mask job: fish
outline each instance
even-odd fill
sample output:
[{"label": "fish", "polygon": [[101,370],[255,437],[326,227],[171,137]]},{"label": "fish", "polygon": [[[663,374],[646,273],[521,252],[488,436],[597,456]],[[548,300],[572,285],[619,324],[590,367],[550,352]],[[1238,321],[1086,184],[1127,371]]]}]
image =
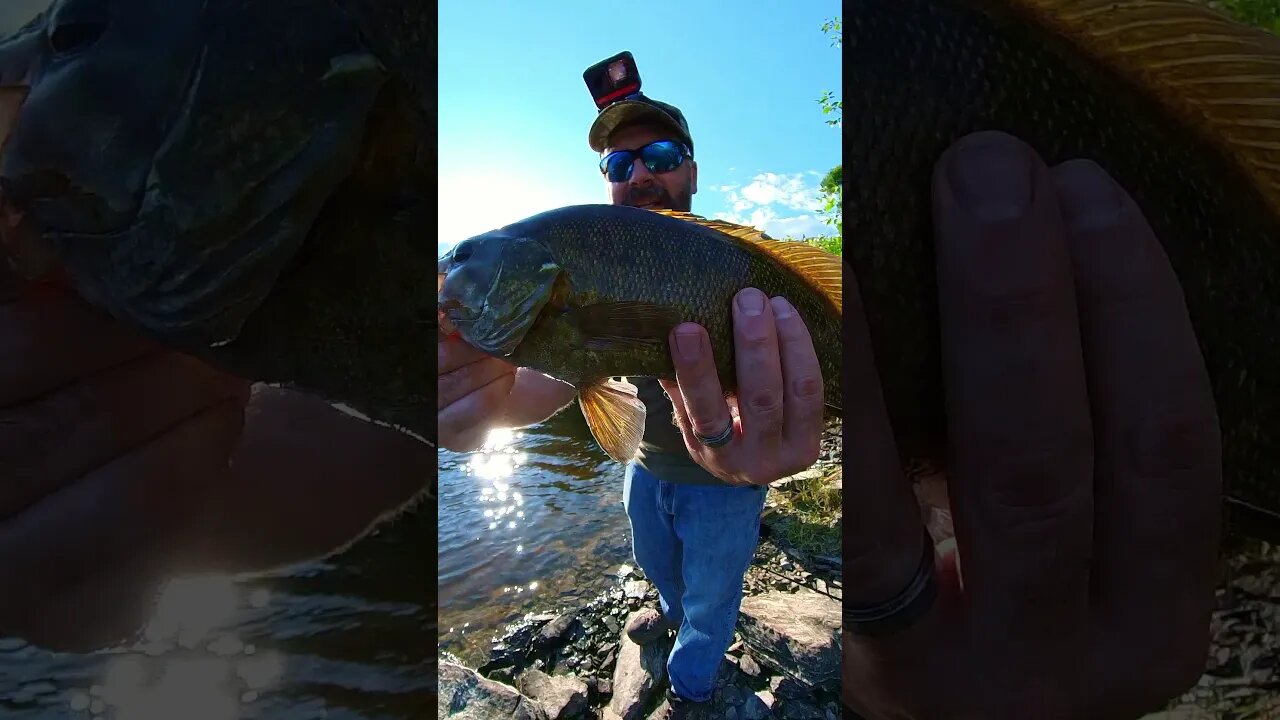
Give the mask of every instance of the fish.
[{"label": "fish", "polygon": [[668,341],[670,331],[683,322],[700,323],[708,332],[722,390],[731,395],[737,387],[733,344],[732,303],[735,294],[748,286],[786,299],[796,308],[811,335],[822,372],[824,412],[834,416],[841,407],[841,338],[843,262],[840,257],[806,243],[777,240],[754,228],[677,211],[590,204],[555,208],[459,242],[439,260],[437,281],[441,332],[457,335],[484,353],[572,384],[593,438],[612,459],[624,463],[633,457],[644,433],[646,413],[631,377],[676,378]]},{"label": "fish", "polygon": [[121,322],[162,344],[250,380],[289,387],[340,405],[430,444],[435,444],[434,361],[427,349],[436,330],[430,273],[438,252],[428,247],[435,165],[434,9],[420,3],[384,3],[367,0],[102,0],[56,0],[0,43],[0,268],[23,283],[59,281]]},{"label": "fish", "polygon": [[851,0],[843,50],[854,111],[844,132],[849,265],[860,286],[885,398],[903,462],[913,467],[944,468],[945,426],[930,196],[932,167],[951,144],[973,132],[997,129],[1024,140],[1051,165],[1075,158],[1093,159],[1130,193],[1156,232],[1179,280],[1212,384],[1222,434],[1224,519],[1231,536],[1280,540],[1280,99],[1280,37],[1242,24],[1201,3],[1179,0]]}]

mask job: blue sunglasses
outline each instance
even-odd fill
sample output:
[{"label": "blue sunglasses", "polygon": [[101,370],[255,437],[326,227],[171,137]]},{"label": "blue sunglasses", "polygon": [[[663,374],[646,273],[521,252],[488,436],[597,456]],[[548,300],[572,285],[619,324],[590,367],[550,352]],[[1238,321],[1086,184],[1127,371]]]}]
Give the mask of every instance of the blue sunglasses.
[{"label": "blue sunglasses", "polygon": [[634,161],[638,156],[650,172],[656,174],[667,173],[679,167],[686,156],[691,156],[683,144],[668,140],[654,142],[636,150],[619,150],[606,155],[600,162],[600,169],[610,182],[625,182],[631,178],[634,168]]}]

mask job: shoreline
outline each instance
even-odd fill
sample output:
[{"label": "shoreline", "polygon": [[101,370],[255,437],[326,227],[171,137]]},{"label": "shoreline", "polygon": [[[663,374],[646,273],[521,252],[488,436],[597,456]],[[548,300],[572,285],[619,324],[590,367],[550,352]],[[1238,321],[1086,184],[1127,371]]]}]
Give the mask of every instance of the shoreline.
[{"label": "shoreline", "polygon": [[[447,651],[440,651],[442,697],[439,716],[465,720],[492,717],[534,720],[598,719],[635,720],[647,717],[660,705],[665,688],[665,659],[674,636],[640,648],[621,631],[631,613],[657,605],[657,591],[640,569],[627,564],[611,586],[584,603],[557,604],[542,612],[528,614],[494,633],[485,662],[471,667]],[[766,717],[840,719],[839,689],[841,572],[838,543],[830,552],[807,552],[788,541],[796,518],[786,500],[791,489],[833,482],[837,500],[841,455],[839,422],[828,425],[819,461],[808,470],[774,484],[761,519],[761,538],[743,582],[743,598],[733,641],[720,665],[712,715],[730,720],[762,720]]]}]

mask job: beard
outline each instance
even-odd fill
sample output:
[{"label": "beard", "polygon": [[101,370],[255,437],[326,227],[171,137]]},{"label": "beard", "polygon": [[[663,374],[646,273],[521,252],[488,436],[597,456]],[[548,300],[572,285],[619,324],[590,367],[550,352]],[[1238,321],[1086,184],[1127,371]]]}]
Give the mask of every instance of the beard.
[{"label": "beard", "polygon": [[664,209],[685,212],[689,212],[691,208],[691,194],[687,190],[683,190],[674,196],[661,185],[654,184],[649,186],[632,186],[628,188],[625,204],[635,207],[656,206]]}]

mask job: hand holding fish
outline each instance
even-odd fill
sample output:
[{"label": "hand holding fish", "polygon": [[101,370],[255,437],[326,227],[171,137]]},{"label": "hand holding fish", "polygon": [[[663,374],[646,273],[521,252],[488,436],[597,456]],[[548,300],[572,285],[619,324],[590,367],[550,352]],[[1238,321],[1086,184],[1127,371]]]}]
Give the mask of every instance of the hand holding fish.
[{"label": "hand holding fish", "polygon": [[[845,616],[843,689],[847,703],[866,717],[935,718],[1133,718],[1155,710],[1196,681],[1204,667],[1220,530],[1221,446],[1213,397],[1179,284],[1158,241],[1134,201],[1094,163],[1075,160],[1050,169],[1028,146],[1003,134],[981,133],[957,142],[935,167],[933,193],[950,458],[946,472],[956,535],[935,550],[902,469],[883,401],[859,294],[850,296],[852,404],[845,453],[860,482],[845,484],[846,508],[866,508],[845,521],[845,601],[864,609]],[[878,621],[874,609],[895,598],[906,608]]]},{"label": "hand holding fish", "polygon": [[[249,571],[317,556],[351,540],[383,514],[414,497],[435,463],[435,451],[408,436],[347,416],[320,400],[282,389],[256,387],[182,354],[166,351],[59,286],[21,295],[3,278],[4,258],[0,260],[0,530],[0,631],[55,649],[94,648],[135,631],[145,621],[156,592],[170,575],[211,571]],[[298,497],[306,497],[306,513],[297,513]]]},{"label": "hand holding fish", "polygon": [[165,352],[63,290],[50,290],[0,307],[0,542],[0,628],[55,647],[82,639],[82,631],[120,631],[119,617],[140,611],[153,589],[154,571],[174,549],[172,539],[203,510],[190,491],[220,485],[228,474],[228,458],[241,433],[248,385],[179,354]]},{"label": "hand holding fish", "polygon": [[515,366],[486,354],[469,345],[458,336],[438,339],[438,384],[437,388],[438,436],[441,446],[456,451],[469,451],[480,447],[486,435],[506,413],[516,375]]},{"label": "hand holding fish", "polygon": [[545,420],[572,401],[576,392],[572,386],[527,368],[520,368],[486,354],[470,345],[458,335],[438,339],[438,435],[441,446],[456,452],[474,451],[482,445],[488,432],[498,427],[521,427]]},{"label": "hand holding fish", "polygon": [[[720,479],[739,485],[765,485],[812,466],[819,456],[823,426],[824,394],[822,373],[814,344],[804,322],[785,297],[769,298],[757,288],[746,288],[735,296],[733,306],[734,356],[738,380],[736,413],[732,413],[723,393],[706,329],[691,323],[679,325],[672,333],[671,348],[677,379],[660,381],[673,402],[686,446],[694,460]],[[703,440],[727,434],[723,444]]]}]

